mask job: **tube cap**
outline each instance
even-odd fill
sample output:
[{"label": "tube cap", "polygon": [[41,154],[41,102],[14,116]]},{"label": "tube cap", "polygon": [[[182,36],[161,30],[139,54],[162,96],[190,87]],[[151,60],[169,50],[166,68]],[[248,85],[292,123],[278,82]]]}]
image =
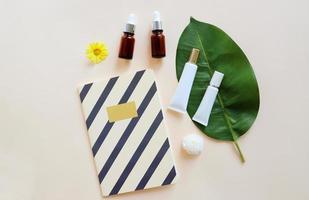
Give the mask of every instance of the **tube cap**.
[{"label": "tube cap", "polygon": [[196,64],[199,54],[199,49],[193,48],[191,52],[191,54],[188,62]]},{"label": "tube cap", "polygon": [[222,81],[224,74],[220,72],[216,71],[215,71],[211,79],[210,84],[210,85],[218,88],[220,85]]}]

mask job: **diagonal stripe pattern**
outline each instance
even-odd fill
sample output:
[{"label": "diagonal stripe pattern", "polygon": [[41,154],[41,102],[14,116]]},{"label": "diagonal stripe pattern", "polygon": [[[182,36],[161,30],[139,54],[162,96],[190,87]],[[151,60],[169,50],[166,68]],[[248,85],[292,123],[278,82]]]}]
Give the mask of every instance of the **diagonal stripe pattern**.
[{"label": "diagonal stripe pattern", "polygon": [[[133,91],[136,87],[141,78],[145,71],[140,71],[136,73],[129,85],[119,102],[118,104],[126,103],[131,95]],[[107,121],[97,140],[92,148],[93,155],[95,156],[97,153],[100,147],[104,141],[107,135],[112,127],[114,123],[115,122],[111,122]]]},{"label": "diagonal stripe pattern", "polygon": [[144,188],[150,179],[152,175],[158,166],[160,162],[169,148],[169,143],[168,139],[166,139],[158,153],[154,159],[146,172],[140,181],[137,187],[136,186],[136,190],[139,190],[144,189]]},{"label": "diagonal stripe pattern", "polygon": [[157,129],[161,122],[163,118],[162,112],[161,109],[157,116],[148,130],[146,134],[141,142],[130,160],[125,169],[122,173],[111,192],[110,195],[113,195],[118,193],[122,186],[125,181],[140,157],[150,140],[153,135]]},{"label": "diagonal stripe pattern", "polygon": [[86,121],[87,129],[89,129],[93,121],[104,103],[107,97],[111,91],[116,82],[118,78],[119,77],[114,77],[109,80],[106,86],[102,92],[99,98],[91,112],[88,117]]},{"label": "diagonal stripe pattern", "polygon": [[[79,89],[79,95],[82,106],[89,137],[91,142],[93,155],[97,169],[99,182],[101,186],[102,194],[106,196],[171,184],[175,182],[177,175],[174,162],[171,154],[170,145],[165,130],[164,119],[157,93],[156,83],[150,70],[143,70],[126,76],[114,77],[103,82],[85,84],[84,86]],[[109,123],[106,109],[107,107],[129,102],[127,101],[133,101],[136,103],[138,116],[130,119],[126,119]]]},{"label": "diagonal stripe pattern", "polygon": [[86,84],[82,89],[80,93],[80,99],[82,103],[83,101],[90,89],[93,83],[88,83],[90,84]]},{"label": "diagonal stripe pattern", "polygon": [[116,145],[114,149],[103,167],[99,174],[99,182],[101,183],[108,172],[114,161],[118,155],[122,148],[125,143],[144,112],[155,93],[156,91],[156,86],[154,82],[151,87],[145,97],[138,109],[137,111],[138,115],[138,117],[132,119],[122,135],[122,136]]},{"label": "diagonal stripe pattern", "polygon": [[176,175],[176,171],[174,166],[173,166],[169,173],[162,184],[162,185],[166,185],[171,184],[174,179]]}]

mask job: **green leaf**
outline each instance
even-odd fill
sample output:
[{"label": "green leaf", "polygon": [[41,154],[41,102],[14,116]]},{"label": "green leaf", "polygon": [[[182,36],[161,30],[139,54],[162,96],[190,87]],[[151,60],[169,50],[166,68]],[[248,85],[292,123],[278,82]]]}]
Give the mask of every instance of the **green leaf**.
[{"label": "green leaf", "polygon": [[252,68],[245,54],[235,42],[223,31],[216,26],[198,21],[191,17],[190,22],[183,32],[178,43],[176,59],[176,70],[178,81],[192,49],[197,48],[201,51],[197,63],[198,69],[191,92],[187,109],[188,114],[192,118],[198,107],[208,86],[210,79],[215,70],[224,73],[224,77],[209,120],[208,126],[206,127],[198,123],[194,122],[197,127],[205,134],[212,138],[227,141],[233,141],[240,155],[241,160],[244,162],[243,156],[237,143],[238,138],[248,131],[255,120],[259,109],[259,91],[257,82]]}]

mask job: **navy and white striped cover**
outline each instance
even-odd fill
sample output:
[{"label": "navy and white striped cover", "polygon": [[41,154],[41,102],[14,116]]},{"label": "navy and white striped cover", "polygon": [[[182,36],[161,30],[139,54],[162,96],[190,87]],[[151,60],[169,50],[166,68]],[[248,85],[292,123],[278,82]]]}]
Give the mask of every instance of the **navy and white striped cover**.
[{"label": "navy and white striped cover", "polygon": [[[153,73],[149,70],[144,70],[122,76],[115,77],[102,81],[87,84],[79,89],[79,93],[83,111],[98,175],[99,182],[104,196],[112,195],[166,185],[176,182],[176,171],[174,162],[171,151],[170,145],[163,120],[163,117]],[[114,122],[109,122],[106,110],[106,107],[128,102],[132,101],[136,102],[138,117]]]}]

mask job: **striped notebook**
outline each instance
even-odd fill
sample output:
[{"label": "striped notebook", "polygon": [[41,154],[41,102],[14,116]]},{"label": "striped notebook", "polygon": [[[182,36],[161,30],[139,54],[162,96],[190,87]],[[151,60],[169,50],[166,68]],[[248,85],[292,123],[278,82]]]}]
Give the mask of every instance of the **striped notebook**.
[{"label": "striped notebook", "polygon": [[123,76],[115,77],[102,81],[87,84],[79,88],[80,99],[87,128],[100,184],[103,196],[107,196],[171,184],[176,181],[176,171],[167,134],[163,120],[163,117],[153,73],[149,70],[145,70]]}]

